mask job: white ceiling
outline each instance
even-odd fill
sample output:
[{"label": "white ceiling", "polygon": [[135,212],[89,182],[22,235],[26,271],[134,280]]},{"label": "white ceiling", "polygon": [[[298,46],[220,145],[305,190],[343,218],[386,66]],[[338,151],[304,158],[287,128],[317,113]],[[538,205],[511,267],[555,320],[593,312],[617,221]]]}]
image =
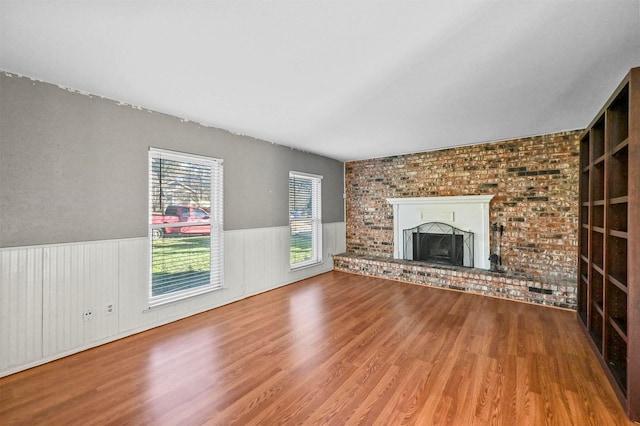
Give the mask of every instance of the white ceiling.
[{"label": "white ceiling", "polygon": [[363,159],[585,128],[630,68],[640,65],[640,0],[626,1],[405,1],[161,1],[24,1],[0,1],[0,69],[261,139],[342,160]]}]

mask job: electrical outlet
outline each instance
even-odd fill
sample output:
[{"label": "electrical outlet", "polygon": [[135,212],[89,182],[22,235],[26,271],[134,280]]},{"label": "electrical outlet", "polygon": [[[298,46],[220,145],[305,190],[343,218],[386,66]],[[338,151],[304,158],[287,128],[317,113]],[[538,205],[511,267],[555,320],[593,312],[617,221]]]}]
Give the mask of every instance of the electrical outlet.
[{"label": "electrical outlet", "polygon": [[107,304],[106,305],[106,315],[110,315],[114,313],[114,305],[113,303],[109,303]]},{"label": "electrical outlet", "polygon": [[84,321],[91,321],[93,318],[93,312],[91,308],[86,308],[83,314]]}]

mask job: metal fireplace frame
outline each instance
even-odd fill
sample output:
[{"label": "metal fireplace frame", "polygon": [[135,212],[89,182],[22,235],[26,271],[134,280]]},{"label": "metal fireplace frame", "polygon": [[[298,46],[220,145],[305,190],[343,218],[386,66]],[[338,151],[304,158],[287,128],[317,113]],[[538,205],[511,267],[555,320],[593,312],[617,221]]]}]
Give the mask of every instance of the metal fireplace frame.
[{"label": "metal fireplace frame", "polygon": [[[431,263],[444,264],[453,266],[474,267],[474,233],[460,229],[445,223],[439,222],[427,222],[415,227],[403,230],[404,242],[404,259],[420,261]],[[445,247],[450,247],[446,253],[442,252],[428,254],[425,258],[421,252],[421,247],[424,242],[429,240],[428,234],[432,236],[431,241],[437,241],[441,247],[443,240],[445,243]],[[450,244],[446,245],[446,240],[450,238]]]}]

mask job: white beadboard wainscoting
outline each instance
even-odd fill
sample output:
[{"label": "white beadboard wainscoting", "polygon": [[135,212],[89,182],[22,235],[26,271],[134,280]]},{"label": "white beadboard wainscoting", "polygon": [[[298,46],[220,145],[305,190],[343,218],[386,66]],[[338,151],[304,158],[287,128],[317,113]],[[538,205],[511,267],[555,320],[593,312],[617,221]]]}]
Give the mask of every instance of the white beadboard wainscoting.
[{"label": "white beadboard wainscoting", "polygon": [[[281,227],[225,231],[225,288],[161,307],[148,310],[149,239],[141,238],[10,248],[0,249],[0,377],[111,341],[211,309],[333,269],[333,254],[343,253],[346,247],[344,222],[323,224],[323,263],[312,267],[291,271],[289,267],[289,227]],[[91,319],[84,319],[87,308],[92,312]],[[108,313],[107,305],[112,305],[112,310]]]}]

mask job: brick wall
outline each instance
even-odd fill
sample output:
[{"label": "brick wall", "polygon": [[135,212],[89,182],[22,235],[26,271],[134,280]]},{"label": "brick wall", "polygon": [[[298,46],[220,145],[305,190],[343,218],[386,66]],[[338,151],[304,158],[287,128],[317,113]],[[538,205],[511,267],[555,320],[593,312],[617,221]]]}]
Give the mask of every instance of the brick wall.
[{"label": "brick wall", "polygon": [[346,221],[348,253],[393,258],[393,209],[385,198],[469,195],[494,195],[490,208],[490,222],[505,225],[502,241],[502,265],[506,272],[528,276],[572,280],[576,279],[577,259],[578,194],[578,169],[579,131],[575,131],[436,151],[346,163],[347,216]]}]

